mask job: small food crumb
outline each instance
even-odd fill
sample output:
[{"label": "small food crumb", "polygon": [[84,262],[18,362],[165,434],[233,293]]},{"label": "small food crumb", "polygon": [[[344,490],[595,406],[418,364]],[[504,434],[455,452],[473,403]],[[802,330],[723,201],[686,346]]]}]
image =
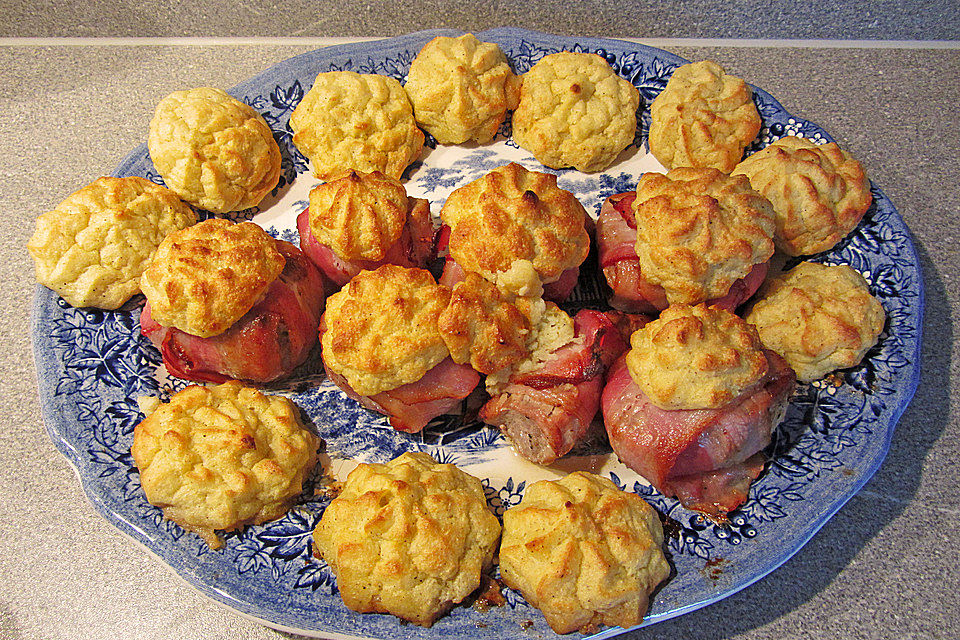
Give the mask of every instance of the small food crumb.
[{"label": "small food crumb", "polygon": [[149,415],[157,409],[161,403],[160,398],[153,396],[138,396],[136,400],[140,411],[145,415]]},{"label": "small food crumb", "polygon": [[315,497],[332,500],[339,496],[343,488],[343,483],[336,480],[329,476],[323,476],[317,484],[314,490]]},{"label": "small food crumb", "polygon": [[839,387],[843,386],[844,382],[844,378],[842,374],[834,373],[830,373],[825,376],[824,379],[827,384],[834,387]]},{"label": "small food crumb", "polygon": [[481,584],[477,591],[477,597],[473,604],[473,609],[481,613],[485,613],[492,607],[501,607],[505,605],[506,601],[501,591],[502,587],[501,583],[493,578],[485,575],[481,577]]}]

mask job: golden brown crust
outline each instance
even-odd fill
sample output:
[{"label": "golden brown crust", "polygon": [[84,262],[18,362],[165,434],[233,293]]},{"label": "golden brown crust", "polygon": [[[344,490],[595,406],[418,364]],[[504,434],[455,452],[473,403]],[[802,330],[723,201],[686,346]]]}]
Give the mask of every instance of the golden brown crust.
[{"label": "golden brown crust", "polygon": [[428,371],[448,356],[449,352],[438,327],[438,318],[450,301],[450,289],[437,283],[428,271],[387,264],[373,271],[362,271],[339,292],[329,297],[326,302],[325,322],[327,329],[321,338],[323,360],[330,369],[346,378],[350,386],[360,395],[369,396],[417,381]]},{"label": "golden brown crust", "polygon": [[416,125],[411,104],[402,86],[393,78],[372,74],[360,74],[350,71],[320,72],[312,86],[291,115],[289,123],[294,132],[293,140],[297,148],[311,160],[313,173],[322,180],[332,179],[351,169],[366,172],[379,171],[399,180],[409,164],[418,158],[423,148],[424,136]]},{"label": "golden brown crust", "polygon": [[35,261],[37,281],[59,293],[71,306],[116,309],[140,291],[140,276],[167,233],[196,224],[196,213],[173,192],[140,177],[102,177],[69,196],[53,210],[38,217],[35,231],[27,246]]},{"label": "golden brown crust", "polygon": [[519,105],[512,117],[513,136],[518,145],[531,152],[544,165],[554,168],[574,167],[580,171],[593,172],[605,169],[616,159],[617,155],[633,141],[636,133],[636,112],[639,105],[639,90],[628,81],[618,76],[604,59],[594,53],[560,52],[545,56],[523,75]]},{"label": "golden brown crust", "polygon": [[311,190],[309,196],[309,219],[311,232],[319,242],[328,246],[340,257],[346,260],[363,260],[380,261],[400,237],[407,220],[410,203],[403,185],[397,180],[377,171],[370,173],[351,171],[340,178],[318,185]]},{"label": "golden brown crust", "polygon": [[485,144],[494,138],[508,111],[516,108],[519,97],[520,80],[512,71],[504,54],[496,44],[482,42],[469,33],[457,38],[438,36],[424,46],[411,64],[405,88],[412,102],[417,122],[441,144],[461,144],[468,141]]},{"label": "golden brown crust", "polygon": [[573,194],[557,187],[555,175],[528,170],[517,164],[511,163],[495,169],[451,193],[441,211],[440,217],[451,229],[449,246],[451,256],[464,270],[478,273],[493,281],[497,273],[509,270],[516,260],[530,260],[543,282],[553,282],[564,270],[581,265],[589,250],[589,237],[585,229],[586,211]]},{"label": "golden brown crust", "polygon": [[509,302],[495,285],[475,273],[468,273],[463,281],[454,286],[449,305],[439,316],[439,329],[454,361],[460,364],[468,362],[477,372],[491,374],[516,364],[528,354],[527,342],[531,331],[529,319]]},{"label": "golden brown crust", "polygon": [[150,305],[152,318],[163,326],[172,327],[200,337],[210,337],[224,332],[254,306],[284,269],[285,259],[276,246],[276,241],[260,227],[250,221],[237,224],[221,219],[209,219],[186,229],[170,234],[161,244],[141,279],[141,287]]},{"label": "golden brown crust", "polygon": [[499,522],[487,506],[480,481],[450,464],[439,464],[426,453],[408,452],[386,464],[362,464],[349,474],[342,492],[326,509],[314,535],[317,551],[335,572],[340,593],[346,606],[356,611],[389,613],[419,625],[430,626],[438,617],[479,587],[482,574],[491,568],[500,532]]},{"label": "golden brown crust", "polygon": [[718,408],[728,404],[761,381],[768,371],[768,363],[755,328],[734,314],[718,307],[675,305],[665,310],[658,319],[646,325],[631,336],[631,349],[625,358],[630,375],[651,402],[662,409],[679,410]]},{"label": "golden brown crust", "polygon": [[745,148],[755,139],[761,126],[761,119],[752,99],[752,90],[742,79],[726,74],[723,68],[709,60],[681,65],[674,72],[664,89],[651,105],[651,119],[649,142],[651,152],[666,168],[687,167],[711,167],[729,173],[741,159]]},{"label": "golden brown crust", "polygon": [[765,346],[784,357],[797,374],[798,379],[805,382],[816,380],[835,370],[857,365],[876,342],[884,327],[885,315],[881,304],[870,292],[864,277],[848,265],[832,266],[803,262],[792,270],[770,279],[764,285],[746,320],[755,325]]},{"label": "golden brown crust", "polygon": [[172,93],[159,103],[150,125],[148,144],[151,159],[167,185],[188,202],[211,212],[222,213],[244,209],[257,205],[278,183],[281,170],[281,153],[268,124],[254,109],[217,88],[197,88]]},{"label": "golden brown crust", "polygon": [[694,304],[724,296],[735,281],[747,275],[756,265],[767,261],[773,254],[774,215],[769,202],[754,191],[742,176],[732,177],[713,169],[678,168],[665,174],[647,173],[641,178],[633,206],[637,224],[636,248],[642,273],[648,282],[662,286],[670,304]]},{"label": "golden brown crust", "polygon": [[303,426],[295,405],[284,397],[265,395],[236,381],[210,387],[190,386],[174,395],[168,404],[160,404],[135,429],[131,452],[140,474],[140,481],[149,502],[163,509],[165,517],[200,535],[215,549],[223,545],[215,531],[229,531],[279,518],[288,510],[302,490],[303,481],[316,464],[319,439]]},{"label": "golden brown crust", "polygon": [[808,255],[829,250],[854,229],[872,203],[869,182],[861,165],[848,153],[840,149],[836,143],[817,145],[806,139],[788,135],[742,161],[732,173],[746,175],[755,189],[771,201],[776,217],[776,244],[781,251],[793,256]]},{"label": "golden brown crust", "polygon": [[662,551],[663,533],[657,513],[638,495],[621,491],[609,480],[586,472],[574,472],[557,481],[539,481],[527,487],[521,504],[505,511],[500,557],[501,576],[507,585],[520,591],[529,603],[541,610],[552,629],[557,633],[590,632],[598,625],[630,627],[640,623],[648,607],[648,596],[671,571]]}]

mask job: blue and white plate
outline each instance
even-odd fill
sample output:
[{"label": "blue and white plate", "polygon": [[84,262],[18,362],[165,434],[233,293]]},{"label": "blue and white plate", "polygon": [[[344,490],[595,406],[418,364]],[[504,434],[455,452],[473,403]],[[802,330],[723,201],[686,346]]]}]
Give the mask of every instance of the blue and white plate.
[{"label": "blue and white plate", "polygon": [[[358,461],[386,461],[408,450],[424,450],[443,462],[453,462],[482,479],[491,505],[498,513],[518,503],[527,483],[582,467],[608,476],[621,487],[644,495],[668,520],[666,545],[676,572],[654,596],[645,624],[664,620],[712,603],[758,580],[788,559],[872,476],[886,454],[897,422],[918,384],[923,287],[918,259],[907,229],[889,200],[874,186],[874,205],[850,238],[815,260],[849,264],[864,274],[888,314],[886,329],[861,366],[799,389],[770,449],[768,470],[752,487],[748,502],[720,527],[657,493],[609,454],[576,458],[547,469],[519,460],[496,430],[450,417],[437,420],[419,435],[401,434],[350,400],[324,379],[316,357],[290,381],[269,391],[288,394],[310,416],[327,445],[326,472],[340,477]],[[483,612],[459,606],[429,629],[400,624],[393,616],[355,613],[342,606],[330,568],[312,557],[311,534],[327,502],[316,497],[302,502],[281,520],[228,535],[224,549],[212,551],[196,536],[163,519],[159,510],[146,503],[130,453],[133,428],[142,418],[136,398],[147,395],[167,397],[185,384],[164,374],[158,352],[138,332],[139,299],[116,312],[72,309],[48,289],[37,287],[33,334],[44,420],[55,444],[77,469],[86,494],[106,519],[174,568],[188,583],[219,603],[273,627],[318,637],[413,639],[498,639],[530,636],[555,637],[539,613],[514,592],[505,588],[506,605]],[[343,70],[389,75],[402,81],[416,52],[433,36],[459,34],[437,31],[319,50],[284,61],[231,90],[234,95],[254,106],[270,123],[283,152],[283,174],[277,190],[262,206],[242,213],[279,237],[296,241],[295,219],[314,183],[305,160],[293,146],[287,118],[320,71]],[[497,29],[476,35],[500,45],[519,74],[546,54],[562,50],[597,52],[640,90],[643,106],[636,140],[605,173],[586,175],[571,170],[557,171],[559,185],[574,192],[594,215],[607,195],[633,188],[643,171],[662,168],[645,150],[650,104],[682,59],[664,51],[621,41],[557,37],[513,29]],[[429,199],[435,213],[452,189],[511,159],[538,170],[546,170],[510,140],[508,123],[490,146],[430,147],[408,174],[408,193]],[[790,116],[767,92],[757,89],[754,96],[764,123],[757,149],[788,133],[827,143],[831,138],[816,125]],[[118,166],[117,176],[138,175],[160,182],[143,144]],[[574,304],[585,305],[600,294],[595,285],[580,289]],[[594,637],[617,636],[623,629],[606,629]]]}]

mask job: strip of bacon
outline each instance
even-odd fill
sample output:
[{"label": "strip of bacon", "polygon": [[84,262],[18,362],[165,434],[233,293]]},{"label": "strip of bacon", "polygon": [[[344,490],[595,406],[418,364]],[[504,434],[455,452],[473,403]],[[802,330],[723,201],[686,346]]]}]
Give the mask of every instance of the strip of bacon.
[{"label": "strip of bacon", "polygon": [[468,396],[480,382],[480,375],[470,367],[456,363],[448,356],[419,380],[372,396],[361,396],[349,384],[345,377],[333,371],[324,363],[327,376],[349,397],[355,400],[368,409],[388,416],[391,425],[397,430],[412,433],[420,432],[435,417],[447,413]]},{"label": "strip of bacon", "polygon": [[316,268],[293,244],[277,240],[277,246],[286,261],[282,273],[256,304],[228,330],[216,336],[201,338],[175,328],[162,326],[152,318],[149,302],[141,312],[141,332],[150,339],[161,352],[165,366],[172,375],[194,381],[222,382],[232,378],[257,382],[268,382],[288,375],[305,360],[317,340],[317,330],[324,303],[323,279]]},{"label": "strip of bacon", "polygon": [[763,470],[765,463],[764,455],[757,453],[742,463],[707,472],[668,479],[666,491],[675,496],[685,508],[703,513],[714,520],[721,520],[731,511],[747,501],[750,486]]},{"label": "strip of bacon", "polygon": [[567,300],[575,288],[579,279],[580,267],[578,266],[563,271],[555,282],[543,283],[543,299],[560,304]]},{"label": "strip of bacon", "polygon": [[781,421],[795,383],[795,374],[781,357],[771,351],[765,351],[769,366],[768,375],[755,387],[730,404],[718,409],[688,410],[666,410],[653,405],[632,379],[622,356],[611,368],[601,401],[604,420],[611,445],[624,464],[641,474],[665,495],[681,497],[687,507],[718,518],[743,502],[750,483],[759,473],[754,456],[769,443],[772,429]]},{"label": "strip of bacon", "polygon": [[613,308],[630,313],[657,313],[668,306],[666,294],[662,287],[650,284],[643,278],[635,248],[637,232],[635,219],[632,209],[632,204],[636,197],[635,191],[610,196],[603,204],[596,223],[596,233],[600,267],[612,291],[608,301]]}]

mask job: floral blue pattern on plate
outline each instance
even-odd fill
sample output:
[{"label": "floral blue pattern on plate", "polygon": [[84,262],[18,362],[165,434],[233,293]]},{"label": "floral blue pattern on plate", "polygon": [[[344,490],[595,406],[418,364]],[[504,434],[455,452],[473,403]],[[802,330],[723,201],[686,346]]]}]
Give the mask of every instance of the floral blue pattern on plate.
[{"label": "floral blue pattern on plate", "polygon": [[[73,309],[45,287],[38,287],[35,300],[33,338],[45,424],[54,443],[76,468],[87,496],[107,520],[167,563],[190,584],[219,603],[276,628],[326,637],[494,639],[528,636],[531,620],[538,637],[555,637],[538,612],[513,591],[505,588],[506,606],[483,612],[460,606],[429,629],[400,624],[393,616],[352,613],[342,605],[330,567],[312,557],[311,533],[328,502],[318,497],[306,498],[283,519],[227,536],[225,549],[213,552],[198,538],[166,520],[143,497],[129,450],[134,426],[143,418],[135,399],[144,395],[168,396],[186,384],[162,374],[159,354],[139,332],[138,299],[115,312]],[[662,496],[627,469],[608,459],[597,467],[622,488],[640,493],[668,519],[666,548],[677,571],[655,595],[645,625],[679,615],[718,600],[758,580],[787,560],[871,477],[886,455],[895,425],[913,395],[919,379],[923,285],[917,256],[907,229],[890,201],[874,186],[874,205],[856,230],[834,250],[813,258],[818,261],[850,264],[865,276],[887,312],[887,328],[861,365],[799,389],[768,451],[771,463],[751,489],[749,502],[731,514],[729,524],[717,526]],[[443,462],[454,462],[481,477],[491,506],[499,514],[518,503],[526,485],[543,471],[510,457],[508,445],[495,430],[449,417],[436,420],[420,435],[398,433],[326,382],[314,358],[287,383],[269,390],[290,395],[310,416],[333,455],[334,473],[339,459],[385,460],[411,449],[427,451]],[[429,31],[377,42],[331,47],[286,60],[233,89],[231,93],[258,108],[273,128],[283,154],[283,176],[272,200],[237,217],[255,220],[280,238],[297,241],[291,218],[303,207],[308,184],[308,162],[293,146],[288,117],[320,71],[343,70],[389,75],[402,80],[416,52],[435,35],[459,35],[448,31]],[[497,29],[476,35],[499,44],[520,74],[548,53],[563,50],[596,52],[639,89],[643,102],[635,145],[607,173],[588,175],[566,170],[552,173],[594,213],[607,195],[633,188],[643,169],[650,103],[683,59],[658,49],[614,40],[558,37],[514,29]],[[434,211],[451,190],[509,159],[545,170],[510,140],[508,122],[492,146],[430,149],[409,174],[408,191],[431,200]],[[800,135],[823,143],[832,139],[814,124],[793,117],[765,91],[754,90],[764,125],[753,151],[784,135]],[[143,175],[160,183],[143,144],[121,163],[115,175]],[[600,290],[587,284],[573,304],[588,304]],[[612,637],[624,630],[606,629],[592,637]]]}]

